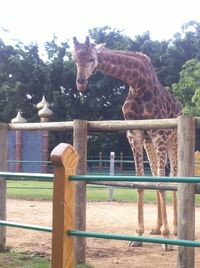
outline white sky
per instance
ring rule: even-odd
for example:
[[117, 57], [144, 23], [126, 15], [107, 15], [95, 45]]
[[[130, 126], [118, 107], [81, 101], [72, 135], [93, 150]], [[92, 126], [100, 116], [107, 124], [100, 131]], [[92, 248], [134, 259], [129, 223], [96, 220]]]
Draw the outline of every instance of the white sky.
[[181, 26], [190, 20], [195, 20], [200, 22], [200, 17], [199, 0], [98, 0], [100, 1], [92, 0], [0, 0], [0, 26], [9, 30], [9, 35], [0, 30], [0, 38], [7, 42], [10, 42], [9, 38], [18, 39], [24, 43], [36, 42], [41, 44], [52, 39], [54, 33], [61, 42], [76, 36], [81, 42], [88, 33], [88, 29], [107, 25], [113, 28], [119, 29], [132, 38], [149, 30], [151, 35], [151, 39], [155, 39], [162, 40], [172, 38], [175, 33], [181, 31]]

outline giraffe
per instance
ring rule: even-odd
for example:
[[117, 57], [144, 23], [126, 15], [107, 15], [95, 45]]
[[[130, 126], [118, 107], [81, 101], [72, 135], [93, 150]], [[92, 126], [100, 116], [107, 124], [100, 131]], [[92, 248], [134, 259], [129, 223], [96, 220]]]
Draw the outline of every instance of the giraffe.
[[[97, 69], [109, 75], [117, 78], [126, 83], [129, 87], [129, 91], [122, 108], [123, 115], [125, 120], [159, 119], [166, 118], [174, 118], [181, 114], [181, 108], [172, 93], [160, 84], [157, 75], [149, 57], [141, 52], [129, 52], [105, 49], [105, 44], [96, 45], [91, 42], [88, 36], [84, 43], [80, 43], [75, 36], [73, 39], [74, 45], [74, 53], [73, 58], [77, 68], [76, 87], [81, 92], [86, 89], [89, 78], [95, 69]], [[157, 130], [127, 130], [127, 137], [131, 147], [135, 164], [136, 176], [144, 176], [143, 153], [143, 147], [146, 152], [150, 165], [153, 176], [165, 176], [165, 167], [168, 157], [170, 164], [170, 176], [176, 176], [177, 172], [177, 135], [176, 130], [168, 129], [161, 129]], [[163, 237], [170, 238], [170, 233], [167, 218], [165, 195], [164, 191], [156, 191], [157, 207], [157, 219], [155, 228], [150, 232], [153, 234], [160, 234], [162, 225], [162, 233]], [[144, 232], [144, 214], [143, 210], [144, 202], [144, 189], [137, 189], [138, 225], [136, 229], [136, 234], [142, 236]], [[176, 193], [173, 193], [174, 223], [174, 234], [176, 234], [177, 220]], [[131, 242], [129, 246], [142, 246], [142, 242]], [[163, 245], [163, 250], [170, 250], [173, 248], [169, 245]]]

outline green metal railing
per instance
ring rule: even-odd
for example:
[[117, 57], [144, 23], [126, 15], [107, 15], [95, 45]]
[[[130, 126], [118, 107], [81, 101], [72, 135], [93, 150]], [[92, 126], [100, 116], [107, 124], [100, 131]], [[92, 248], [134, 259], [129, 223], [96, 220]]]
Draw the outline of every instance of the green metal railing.
[[[196, 247], [200, 247], [200, 242], [196, 241], [175, 239], [163, 238], [153, 238], [141, 236], [135, 236], [116, 234], [105, 233], [97, 232], [93, 232], [74, 230], [67, 230], [67, 235], [72, 236], [87, 237], [91, 237], [105, 239], [110, 239], [130, 241], [137, 241], [149, 243], [169, 244], [174, 245]], [[70, 181], [116, 181], [139, 182], [166, 182], [189, 183], [200, 183], [200, 178], [198, 177], [153, 177], [145, 176], [141, 177], [135, 176], [114, 176], [92, 175], [80, 175], [76, 176], [69, 176]], [[0, 172], [0, 177], [7, 178], [14, 178], [21, 179], [19, 178], [36, 180], [40, 179], [49, 180], [53, 180], [53, 174], [25, 173]], [[52, 227], [47, 227], [35, 225], [18, 223], [14, 222], [0, 220], [0, 225], [5, 226], [28, 229], [38, 231], [48, 232], [52, 232]]]
[[184, 246], [196, 247], [200, 247], [200, 242], [196, 241], [188, 240], [175, 239], [163, 238], [155, 238], [140, 236], [135, 236], [116, 234], [108, 233], [94, 232], [82, 231], [72, 230], [68, 230], [67, 233], [69, 236], [88, 237], [92, 238], [111, 239], [115, 240], [132, 241], [144, 242], [148, 243], [165, 244], [177, 245]]
[[157, 182], [157, 183], [161, 182], [165, 182], [184, 183], [200, 183], [200, 177], [162, 177], [142, 176], [132, 176], [120, 175], [122, 176], [116, 175], [112, 176], [104, 175], [77, 175], [75, 176], [69, 176], [69, 179], [73, 181], [113, 181], [117, 182], [121, 181], [132, 182]]
[[15, 172], [0, 172], [0, 177], [6, 178], [8, 180], [12, 179], [23, 180], [42, 180], [40, 181], [44, 180], [45, 181], [50, 180], [52, 181], [54, 177], [54, 175], [53, 174], [37, 173], [31, 173]]
[[40, 225], [24, 224], [15, 222], [7, 221], [0, 220], [0, 225], [3, 226], [13, 227], [25, 229], [28, 229], [36, 231], [48, 232], [52, 232], [52, 228], [51, 227], [39, 226]]
[[[10, 172], [0, 172], [0, 178], [4, 178], [8, 180], [14, 179], [21, 180], [41, 180], [46, 181], [53, 180], [54, 176], [53, 174], [49, 174], [31, 173], [24, 173], [18, 172], [20, 173], [14, 172], [16, 173]], [[48, 232], [52, 232], [52, 228], [50, 227], [41, 226], [37, 225], [27, 224], [20, 223], [8, 221], [0, 220], [0, 226], [4, 226], [20, 228], [33, 230], [37, 231]]]
[[[196, 247], [200, 247], [200, 242], [196, 241], [188, 240], [175, 239], [163, 238], [155, 238], [139, 236], [134, 236], [118, 234], [107, 233], [95, 232], [82, 231], [74, 230], [69, 230], [66, 232], [68, 236], [88, 237], [92, 238], [109, 239], [117, 240], [130, 241], [136, 241], [140, 242], [166, 244], [184, 246]], [[3, 226], [19, 228], [27, 229], [35, 231], [38, 231], [51, 233], [52, 231], [52, 227], [41, 226], [37, 225], [25, 224], [15, 222], [7, 221], [0, 221], [0, 225]]]
[[[195, 247], [200, 247], [200, 242], [196, 241], [188, 240], [175, 239], [163, 238], [153, 238], [141, 236], [135, 236], [115, 234], [97, 232], [93, 232], [74, 230], [68, 230], [67, 234], [70, 236], [89, 237], [105, 239], [110, 239], [130, 241], [136, 241], [149, 243], [166, 244]], [[78, 175], [76, 176], [69, 176], [69, 180], [74, 181], [111, 181], [142, 182], [165, 182], [188, 183], [200, 183], [200, 178], [194, 177], [160, 177], [140, 176], [142, 177], [136, 176], [117, 176], [95, 175]]]

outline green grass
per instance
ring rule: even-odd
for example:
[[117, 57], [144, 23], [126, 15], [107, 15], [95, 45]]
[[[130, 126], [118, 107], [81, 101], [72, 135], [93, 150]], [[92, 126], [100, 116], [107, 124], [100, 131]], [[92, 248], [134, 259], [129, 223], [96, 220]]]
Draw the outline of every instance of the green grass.
[[[13, 252], [6, 252], [4, 253], [0, 253], [0, 268], [44, 268], [50, 268], [50, 262], [47, 258], [38, 256], [33, 256], [32, 254]], [[82, 265], [77, 265], [76, 268], [95, 268], [92, 266], [84, 265], [80, 264]]]
[[52, 182], [48, 182], [30, 181], [7, 181], [7, 197], [9, 198], [13, 198], [32, 199], [50, 200], [52, 199], [53, 189], [52, 191], [53, 184]]
[[[125, 202], [136, 202], [137, 200], [137, 193], [135, 189], [124, 189], [120, 188], [116, 189], [115, 187], [113, 197], [114, 201]], [[87, 200], [90, 201], [108, 201], [109, 199], [109, 189], [101, 188], [89, 188], [87, 191]], [[145, 202], [150, 203], [154, 203], [156, 202], [156, 198], [155, 191], [149, 190], [145, 190], [144, 194], [144, 198]], [[167, 202], [171, 202], [172, 198], [172, 196], [171, 192], [167, 192]]]
[[6, 253], [0, 253], [0, 267], [3, 268], [11, 268], [9, 267], [16, 268], [22, 267], [27, 268], [50, 268], [49, 260], [43, 257], [35, 256], [28, 254], [22, 253], [8, 252]]
[[[52, 200], [52, 196], [53, 192], [52, 187], [53, 186], [52, 182], [27, 181], [7, 181], [7, 197], [10, 198], [32, 199], [45, 200]], [[87, 188], [87, 201], [109, 201], [109, 188], [89, 186]], [[114, 188], [114, 200], [120, 202], [124, 201], [125, 202], [136, 202], [137, 198], [137, 194], [135, 189], [130, 189]], [[144, 201], [150, 203], [155, 203], [155, 190], [145, 190]], [[167, 203], [171, 202], [172, 198], [172, 192], [167, 191]], [[196, 200], [197, 204], [200, 204], [200, 195], [196, 195]]]

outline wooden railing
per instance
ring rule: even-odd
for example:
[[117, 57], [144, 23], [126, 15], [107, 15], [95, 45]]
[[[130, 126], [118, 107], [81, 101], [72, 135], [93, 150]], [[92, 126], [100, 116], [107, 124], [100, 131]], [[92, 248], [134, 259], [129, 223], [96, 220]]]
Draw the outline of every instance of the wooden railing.
[[[79, 120], [72, 122], [46, 123], [6, 124], [0, 124], [0, 166], [1, 170], [6, 170], [7, 150], [7, 129], [17, 130], [21, 129], [22, 130], [43, 129], [50, 130], [74, 130], [74, 140], [73, 145], [79, 159], [76, 171], [77, 176], [86, 174], [87, 166], [87, 141], [88, 131], [124, 131], [130, 129], [149, 129], [172, 128], [178, 128], [178, 142], [179, 146], [178, 159], [178, 176], [183, 177], [193, 176], [193, 164], [195, 133], [195, 125], [198, 129], [200, 126], [200, 118], [193, 118], [181, 116], [177, 119], [150, 120], [136, 121], [105, 121], [101, 122], [97, 121], [90, 122]], [[181, 239], [194, 239], [195, 228], [194, 227], [194, 208], [195, 188], [194, 184], [187, 183], [179, 186], [179, 195], [178, 210], [182, 216], [179, 221], [178, 225], [179, 225], [178, 237]], [[75, 229], [84, 231], [86, 226], [86, 184], [85, 180], [80, 182], [76, 183], [75, 196]], [[178, 267], [194, 267], [194, 249], [183, 247], [179, 247], [178, 254], [180, 263]], [[75, 249], [75, 258], [77, 263], [85, 263], [85, 252], [86, 246], [85, 237], [76, 238]], [[5, 195], [6, 183], [5, 179], [0, 179], [0, 219], [5, 219]], [[4, 227], [0, 227], [0, 247], [5, 248], [5, 238]], [[58, 169], [60, 173], [63, 168], [63, 161]], [[183, 201], [187, 198], [187, 202]]]

